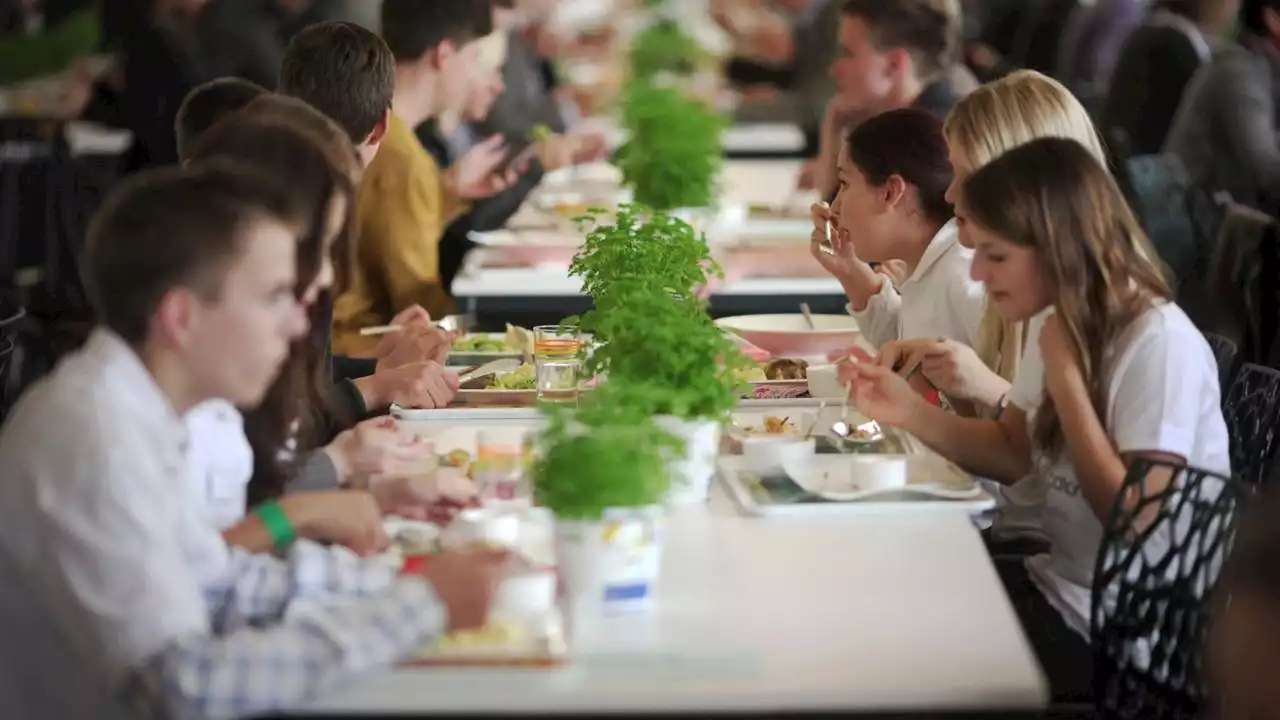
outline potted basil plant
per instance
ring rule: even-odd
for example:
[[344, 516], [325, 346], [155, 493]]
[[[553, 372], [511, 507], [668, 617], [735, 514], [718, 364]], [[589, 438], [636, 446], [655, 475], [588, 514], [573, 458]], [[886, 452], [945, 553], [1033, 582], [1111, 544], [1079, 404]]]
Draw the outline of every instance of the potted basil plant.
[[544, 407], [549, 423], [538, 440], [531, 471], [535, 501], [555, 516], [555, 552], [562, 579], [564, 597], [572, 613], [593, 612], [603, 609], [645, 607], [651, 599], [661, 568], [663, 514], [660, 503], [669, 484], [665, 454], [677, 447], [677, 441], [636, 408], [627, 404], [625, 391], [602, 388], [574, 412], [559, 406]]

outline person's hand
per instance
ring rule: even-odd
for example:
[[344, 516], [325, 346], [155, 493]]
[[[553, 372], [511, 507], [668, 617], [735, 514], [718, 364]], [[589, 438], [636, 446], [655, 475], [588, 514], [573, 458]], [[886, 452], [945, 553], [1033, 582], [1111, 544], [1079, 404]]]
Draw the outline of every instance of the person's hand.
[[444, 366], [451, 351], [457, 333], [446, 331], [428, 321], [415, 320], [409, 323], [402, 323], [403, 330], [386, 335], [380, 343], [374, 356], [378, 358], [375, 374], [392, 370], [415, 362], [433, 361]]
[[940, 339], [936, 340], [907, 340], [888, 343], [881, 350], [878, 363], [904, 376], [910, 376], [918, 369], [933, 387], [953, 399], [972, 400], [992, 404], [1007, 391], [1006, 384], [987, 368], [973, 348], [954, 340]]
[[66, 75], [61, 89], [56, 110], [57, 117], [64, 119], [74, 119], [80, 117], [93, 95], [96, 79], [87, 59], [81, 59], [72, 64]]
[[891, 259], [879, 264], [875, 269], [876, 272], [888, 278], [895, 288], [900, 288], [910, 274], [910, 269], [905, 261], [897, 259]]
[[501, 135], [494, 135], [473, 147], [460, 157], [446, 173], [445, 177], [456, 196], [466, 199], [477, 199], [490, 197], [506, 189], [516, 182], [519, 172], [524, 168], [510, 168], [504, 170], [502, 166], [507, 155], [504, 139]]
[[382, 513], [370, 493], [358, 490], [338, 490], [334, 491], [300, 492], [286, 495], [278, 502], [300, 537], [319, 542], [326, 542], [345, 546], [360, 556], [369, 556], [385, 551], [391, 542], [383, 526]]
[[373, 476], [410, 476], [418, 473], [434, 451], [432, 446], [417, 436], [402, 430], [394, 419], [388, 416], [366, 420], [339, 434], [324, 450], [334, 464], [340, 478], [358, 481], [363, 481]]
[[572, 135], [564, 134], [556, 134], [538, 142], [535, 151], [540, 163], [545, 171], [550, 172], [574, 164], [575, 139]]
[[1000, 53], [987, 44], [979, 42], [971, 42], [966, 45], [964, 49], [965, 58], [970, 65], [981, 71], [992, 71], [1002, 60]]
[[[429, 313], [420, 305], [414, 304], [396, 314], [392, 319], [390, 324], [402, 327], [406, 327], [417, 322], [431, 323], [432, 319]], [[389, 354], [396, 347], [395, 333], [390, 333], [384, 337], [375, 348], [373, 356], [380, 359]]]
[[[811, 208], [812, 231], [810, 249], [813, 256], [825, 270], [838, 279], [843, 281], [854, 276], [864, 269], [869, 270], [870, 266], [858, 257], [848, 232], [839, 226], [839, 217], [832, 208], [827, 207], [820, 203], [815, 203]], [[831, 225], [831, 244], [834, 254], [829, 254], [821, 248], [827, 242], [826, 226], [829, 221]]]
[[830, 99], [824, 112], [823, 125], [828, 131], [842, 135], [844, 130], [860, 121], [873, 112], [864, 101], [845, 97], [838, 94]]
[[1072, 384], [1083, 384], [1082, 374], [1071, 343], [1058, 316], [1055, 312], [1047, 317], [1040, 334], [1039, 341], [1044, 368], [1046, 389], [1052, 394], [1056, 394]]
[[609, 155], [608, 139], [600, 133], [588, 132], [579, 132], [572, 135], [575, 139], [575, 145], [573, 153], [573, 164], [586, 164], [606, 159]]
[[512, 555], [509, 551], [487, 550], [467, 552], [445, 552], [432, 556], [413, 573], [431, 584], [437, 597], [447, 610], [447, 631], [452, 632], [483, 627], [487, 622], [497, 588], [509, 572]]
[[838, 376], [842, 384], [849, 388], [849, 399], [861, 413], [878, 422], [899, 427], [909, 424], [918, 413], [925, 401], [909, 384], [905, 379], [886, 367], [873, 363], [845, 362], [840, 364]]
[[406, 409], [431, 409], [447, 407], [459, 390], [459, 379], [457, 374], [447, 370], [443, 364], [430, 360], [411, 363], [376, 373], [370, 377], [376, 388], [375, 394], [381, 405], [395, 404]]
[[408, 476], [376, 478], [370, 482], [369, 490], [384, 514], [395, 515], [415, 520], [432, 521], [448, 520], [457, 510], [474, 505], [478, 495], [477, 487], [466, 475], [454, 468], [437, 468], [433, 473]]
[[763, 60], [776, 65], [790, 64], [796, 53], [795, 39], [790, 24], [771, 17], [767, 21], [760, 23], [750, 34], [749, 46], [752, 54]]

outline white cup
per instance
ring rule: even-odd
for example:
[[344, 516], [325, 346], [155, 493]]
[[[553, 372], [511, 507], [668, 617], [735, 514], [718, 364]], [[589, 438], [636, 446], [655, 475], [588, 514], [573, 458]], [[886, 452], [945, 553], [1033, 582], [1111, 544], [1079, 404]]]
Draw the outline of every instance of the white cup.
[[802, 468], [815, 456], [815, 442], [813, 438], [799, 438], [788, 436], [772, 436], [752, 436], [743, 438], [742, 443], [744, 460], [749, 470], [763, 476], [783, 474], [785, 468]]
[[838, 379], [838, 369], [836, 365], [811, 365], [807, 370], [808, 389], [811, 397], [816, 398], [835, 398], [842, 397], [848, 392], [840, 383]]

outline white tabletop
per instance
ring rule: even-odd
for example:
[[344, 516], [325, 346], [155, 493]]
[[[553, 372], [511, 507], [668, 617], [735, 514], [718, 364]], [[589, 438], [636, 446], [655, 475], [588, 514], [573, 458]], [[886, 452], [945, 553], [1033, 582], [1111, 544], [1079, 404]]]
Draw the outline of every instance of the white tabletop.
[[686, 509], [671, 519], [657, 605], [646, 614], [607, 618], [576, 636], [574, 661], [560, 669], [402, 669], [361, 680], [338, 689], [306, 710], [307, 714], [352, 713], [638, 711], [660, 712], [813, 710], [894, 711], [1037, 710], [1046, 704], [1046, 685], [977, 533], [964, 513], [827, 519], [745, 519], [718, 490], [709, 507]]
[[[451, 292], [456, 297], [567, 297], [583, 295], [580, 279], [569, 276], [566, 268], [477, 268], [469, 267], [455, 277]], [[816, 278], [748, 278], [719, 285], [713, 289], [712, 296], [765, 296], [788, 295], [802, 296], [841, 295], [843, 291], [838, 281], [831, 277]]]

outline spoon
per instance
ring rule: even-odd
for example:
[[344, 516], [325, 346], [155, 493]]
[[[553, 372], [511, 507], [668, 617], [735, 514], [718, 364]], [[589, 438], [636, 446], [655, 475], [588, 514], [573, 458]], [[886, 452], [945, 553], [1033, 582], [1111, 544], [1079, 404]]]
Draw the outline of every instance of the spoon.
[[799, 306], [802, 314], [805, 320], [809, 330], [815, 330], [816, 328], [811, 312], [810, 308], [807, 302], [802, 302]]
[[[832, 243], [832, 235], [833, 229], [829, 216], [825, 223], [824, 229], [825, 233], [825, 242], [819, 245], [820, 251], [826, 254], [834, 256], [835, 252]], [[830, 209], [830, 203], [823, 201], [818, 204], [825, 209]]]
[[466, 383], [481, 378], [496, 374], [511, 372], [520, 367], [522, 364], [521, 360], [513, 358], [504, 358], [489, 362], [459, 376], [459, 384]]
[[827, 401], [821, 399], [813, 420], [805, 431], [802, 437], [807, 438], [811, 437], [818, 423], [820, 422], [821, 416], [827, 405]]

